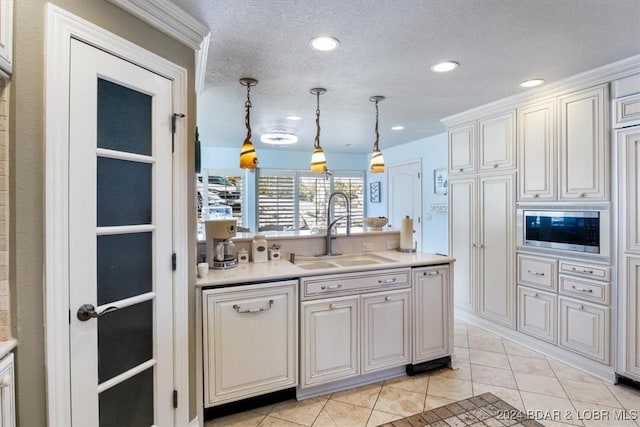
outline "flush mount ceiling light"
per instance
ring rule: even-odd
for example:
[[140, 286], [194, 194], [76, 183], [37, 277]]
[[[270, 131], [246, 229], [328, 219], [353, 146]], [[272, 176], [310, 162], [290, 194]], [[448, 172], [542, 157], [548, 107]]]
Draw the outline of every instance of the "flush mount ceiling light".
[[326, 93], [326, 89], [322, 88], [314, 88], [310, 90], [310, 94], [315, 94], [317, 99], [316, 120], [316, 134], [314, 144], [314, 151], [311, 159], [310, 170], [313, 172], [320, 172], [322, 173], [327, 172], [327, 164], [325, 155], [323, 150], [320, 144], [320, 120], [319, 97], [322, 94]]
[[315, 38], [310, 41], [310, 45], [311, 45], [313, 49], [321, 51], [330, 51], [335, 50], [339, 46], [339, 42], [336, 38], [325, 36], [321, 36]]
[[385, 168], [383, 156], [379, 148], [379, 142], [378, 119], [378, 103], [386, 98], [383, 96], [373, 96], [368, 99], [372, 102], [375, 102], [376, 115], [375, 128], [375, 140], [370, 160], [370, 173], [383, 173]]
[[519, 84], [520, 87], [527, 88], [535, 87], [540, 85], [544, 83], [546, 81], [543, 79], [533, 79], [525, 81], [524, 81]]
[[242, 85], [247, 87], [247, 99], [245, 103], [245, 108], [246, 112], [245, 117], [245, 125], [247, 130], [247, 134], [241, 148], [240, 159], [240, 168], [245, 169], [255, 169], [258, 165], [258, 161], [254, 146], [251, 141], [252, 133], [251, 135], [250, 116], [250, 110], [252, 106], [250, 99], [250, 88], [258, 83], [254, 78], [241, 78], [240, 82]]
[[289, 115], [291, 116], [287, 116], [286, 119], [292, 121], [297, 121], [302, 120], [302, 117], [295, 115]]
[[459, 63], [454, 61], [444, 61], [431, 66], [431, 70], [435, 72], [446, 72], [451, 71], [459, 67]]
[[298, 139], [297, 135], [291, 133], [283, 132], [272, 132], [268, 133], [262, 134], [260, 140], [264, 143], [274, 145], [288, 145], [297, 143]]
[[390, 129], [393, 130], [403, 130], [404, 128], [404, 126], [394, 126]]

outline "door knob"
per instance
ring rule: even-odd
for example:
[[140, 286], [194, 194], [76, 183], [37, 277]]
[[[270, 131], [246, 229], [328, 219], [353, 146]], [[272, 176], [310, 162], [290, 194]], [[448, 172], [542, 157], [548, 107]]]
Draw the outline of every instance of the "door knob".
[[95, 310], [95, 307], [91, 304], [83, 304], [77, 311], [77, 318], [81, 321], [86, 321], [92, 318], [97, 318], [109, 312], [114, 311], [119, 309], [115, 306], [108, 307], [98, 314]]

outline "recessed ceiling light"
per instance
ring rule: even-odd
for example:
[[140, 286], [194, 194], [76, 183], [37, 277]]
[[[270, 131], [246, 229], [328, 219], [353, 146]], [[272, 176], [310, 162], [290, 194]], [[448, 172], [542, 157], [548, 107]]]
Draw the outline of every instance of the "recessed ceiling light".
[[291, 116], [287, 116], [286, 119], [292, 121], [298, 121], [302, 119], [302, 117], [295, 115], [289, 115]]
[[543, 79], [532, 79], [530, 80], [524, 81], [519, 84], [520, 87], [527, 88], [538, 86], [544, 83], [546, 81]]
[[459, 63], [458, 63], [454, 61], [445, 61], [431, 66], [431, 70], [435, 72], [446, 72], [451, 71], [459, 67]]
[[264, 143], [274, 145], [287, 145], [297, 143], [298, 139], [297, 135], [290, 133], [266, 133], [261, 135], [260, 140]]
[[404, 128], [404, 126], [394, 126], [390, 129], [395, 130], [403, 130]]
[[334, 50], [339, 46], [339, 42], [336, 38], [324, 36], [314, 38], [310, 42], [311, 46], [316, 50], [323, 51], [330, 51]]

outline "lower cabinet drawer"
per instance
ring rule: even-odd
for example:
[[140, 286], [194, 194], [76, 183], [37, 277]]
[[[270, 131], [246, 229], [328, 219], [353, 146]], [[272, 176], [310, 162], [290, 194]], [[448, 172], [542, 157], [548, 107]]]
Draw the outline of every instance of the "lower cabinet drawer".
[[522, 255], [518, 255], [518, 284], [536, 287], [551, 290], [556, 290], [556, 279], [557, 261], [555, 260], [534, 257]]
[[610, 308], [596, 305], [564, 297], [559, 297], [559, 310], [560, 330], [559, 345], [593, 359], [608, 364], [610, 360]]
[[608, 283], [604, 282], [599, 282], [586, 279], [581, 279], [564, 275], [560, 275], [560, 293], [604, 304], [608, 304], [610, 299], [610, 287]]
[[520, 331], [528, 334], [547, 342], [556, 343], [557, 317], [557, 297], [556, 295], [520, 286], [518, 288], [518, 319], [517, 326]]
[[604, 267], [591, 265], [574, 263], [572, 262], [560, 261], [560, 273], [564, 273], [586, 277], [599, 280], [610, 280], [610, 270], [608, 267]]

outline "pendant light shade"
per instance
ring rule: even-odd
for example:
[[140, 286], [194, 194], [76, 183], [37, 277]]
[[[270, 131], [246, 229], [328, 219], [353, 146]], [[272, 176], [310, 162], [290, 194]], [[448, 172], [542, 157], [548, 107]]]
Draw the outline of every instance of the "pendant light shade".
[[376, 113], [375, 132], [376, 136], [370, 160], [370, 173], [384, 173], [385, 168], [384, 161], [382, 153], [379, 148], [379, 142], [378, 119], [378, 103], [386, 98], [383, 96], [373, 96], [368, 99], [372, 102], [375, 102]]
[[314, 151], [311, 159], [310, 170], [313, 172], [317, 172], [322, 173], [327, 172], [327, 164], [325, 155], [323, 150], [320, 144], [320, 120], [319, 97], [320, 95], [325, 93], [327, 89], [321, 88], [314, 88], [310, 90], [311, 93], [316, 95], [317, 100], [316, 119], [316, 133], [314, 145]]
[[251, 135], [250, 116], [250, 110], [252, 106], [250, 98], [250, 88], [258, 83], [257, 80], [250, 78], [243, 78], [239, 80], [242, 85], [247, 87], [247, 99], [245, 103], [245, 108], [246, 112], [245, 119], [245, 125], [247, 130], [247, 134], [241, 148], [240, 157], [240, 168], [245, 169], [255, 169], [258, 165], [258, 161], [256, 152], [252, 142], [251, 141], [252, 133]]

